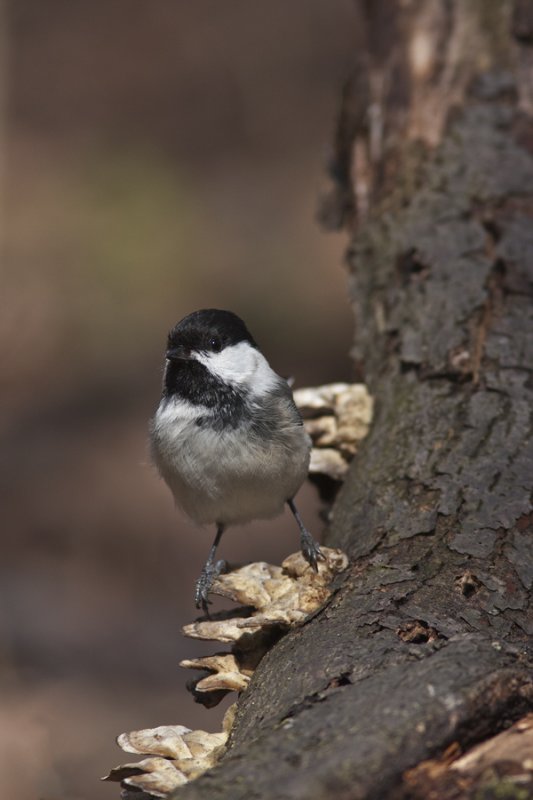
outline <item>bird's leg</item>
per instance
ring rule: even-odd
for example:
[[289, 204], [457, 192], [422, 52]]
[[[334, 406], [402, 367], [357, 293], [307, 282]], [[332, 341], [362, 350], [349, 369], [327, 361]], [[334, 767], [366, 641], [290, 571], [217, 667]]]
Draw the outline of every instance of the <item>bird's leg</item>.
[[300, 544], [302, 553], [305, 559], [315, 571], [319, 571], [317, 565], [318, 560], [324, 560], [324, 557], [318, 545], [313, 539], [310, 533], [305, 527], [292, 498], [286, 502], [287, 503], [295, 518], [300, 530]]
[[216, 551], [222, 537], [224, 530], [224, 525], [218, 523], [217, 532], [206, 562], [199, 578], [196, 582], [195, 591], [195, 603], [197, 608], [202, 608], [204, 613], [208, 615], [208, 595], [214, 581], [226, 568], [226, 563], [223, 559], [215, 562]]

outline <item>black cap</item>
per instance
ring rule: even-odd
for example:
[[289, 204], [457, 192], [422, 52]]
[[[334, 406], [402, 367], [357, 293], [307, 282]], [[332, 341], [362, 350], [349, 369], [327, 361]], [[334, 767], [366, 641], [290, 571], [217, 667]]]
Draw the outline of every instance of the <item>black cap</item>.
[[190, 350], [220, 351], [226, 347], [246, 341], [253, 347], [258, 349], [257, 345], [242, 319], [232, 312], [218, 309], [204, 309], [193, 312], [182, 319], [170, 332], [168, 336], [168, 351], [183, 351], [184, 348]]

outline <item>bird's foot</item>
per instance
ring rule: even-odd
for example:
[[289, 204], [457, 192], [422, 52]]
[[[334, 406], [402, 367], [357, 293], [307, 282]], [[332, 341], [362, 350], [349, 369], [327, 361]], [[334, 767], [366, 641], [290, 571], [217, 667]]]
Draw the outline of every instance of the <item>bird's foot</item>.
[[301, 533], [301, 551], [306, 561], [308, 562], [315, 572], [318, 572], [318, 560], [326, 560], [318, 545], [313, 539], [310, 533], [306, 530]]
[[209, 605], [208, 596], [215, 579], [227, 569], [227, 564], [225, 560], [220, 560], [214, 563], [206, 563], [203, 569], [200, 576], [195, 585], [195, 604], [197, 608], [202, 608], [207, 617], [209, 614]]

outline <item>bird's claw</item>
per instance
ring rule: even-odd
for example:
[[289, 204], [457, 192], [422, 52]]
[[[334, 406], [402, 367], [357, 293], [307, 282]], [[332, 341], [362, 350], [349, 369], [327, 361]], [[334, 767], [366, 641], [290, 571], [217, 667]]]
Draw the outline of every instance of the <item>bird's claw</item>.
[[306, 532], [307, 535], [302, 534], [301, 541], [301, 551], [305, 559], [316, 573], [318, 570], [318, 560], [326, 560], [320, 549], [319, 545], [314, 541], [310, 534]]
[[209, 616], [209, 593], [216, 578], [226, 570], [227, 566], [225, 560], [220, 560], [213, 564], [207, 563], [204, 567], [199, 578], [196, 582], [195, 587], [195, 602], [196, 608], [201, 608], [206, 615]]

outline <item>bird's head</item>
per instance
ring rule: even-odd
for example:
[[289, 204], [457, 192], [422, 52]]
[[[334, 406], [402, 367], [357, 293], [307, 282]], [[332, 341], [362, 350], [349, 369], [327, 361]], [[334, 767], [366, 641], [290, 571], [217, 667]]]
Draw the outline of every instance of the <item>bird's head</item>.
[[185, 381], [196, 383], [200, 393], [203, 383], [212, 385], [213, 381], [255, 395], [269, 391], [279, 379], [269, 366], [244, 322], [233, 312], [215, 309], [206, 309], [191, 313], [179, 322], [169, 333], [166, 354], [166, 376], [167, 392], [172, 393], [172, 386], [183, 393]]

